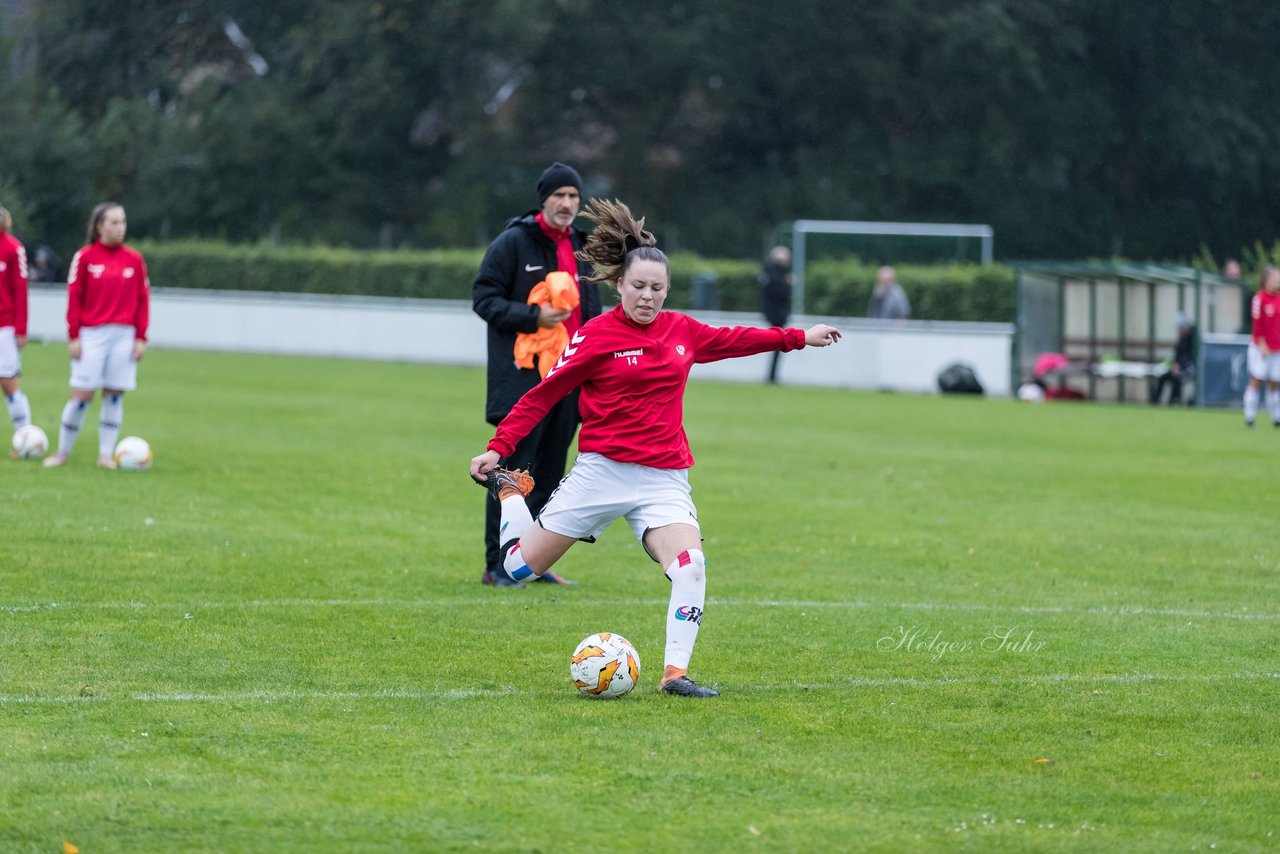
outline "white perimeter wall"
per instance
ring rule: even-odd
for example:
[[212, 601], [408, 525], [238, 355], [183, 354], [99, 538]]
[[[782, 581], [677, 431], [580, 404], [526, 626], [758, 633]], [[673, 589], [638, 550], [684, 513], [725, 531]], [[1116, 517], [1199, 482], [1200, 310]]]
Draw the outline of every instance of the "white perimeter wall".
[[[484, 366], [486, 358], [485, 327], [466, 301], [451, 301], [170, 289], [152, 290], [150, 342], [153, 347]], [[820, 321], [834, 323], [846, 336], [834, 348], [804, 350], [783, 355], [781, 380], [789, 384], [936, 393], [936, 374], [954, 361], [969, 363], [990, 395], [1009, 396], [1013, 326], [1009, 324], [918, 322], [893, 325], [853, 318], [795, 317], [790, 325], [806, 327]], [[47, 341], [66, 340], [64, 287], [31, 285], [29, 337]], [[760, 383], [768, 369], [768, 354], [694, 367], [693, 377]], [[764, 325], [762, 318], [753, 314], [692, 312], [696, 318], [713, 325]]]

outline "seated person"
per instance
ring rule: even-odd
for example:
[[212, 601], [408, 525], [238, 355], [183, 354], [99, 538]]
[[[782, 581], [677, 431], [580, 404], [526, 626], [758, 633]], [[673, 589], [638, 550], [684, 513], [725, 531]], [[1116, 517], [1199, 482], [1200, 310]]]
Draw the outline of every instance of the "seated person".
[[1153, 388], [1151, 401], [1154, 405], [1160, 403], [1166, 385], [1170, 386], [1169, 405], [1182, 403], [1182, 393], [1184, 380], [1190, 379], [1195, 373], [1195, 326], [1184, 313], [1178, 312], [1176, 321], [1178, 337], [1172, 358], [1169, 362], [1167, 370], [1158, 377]]

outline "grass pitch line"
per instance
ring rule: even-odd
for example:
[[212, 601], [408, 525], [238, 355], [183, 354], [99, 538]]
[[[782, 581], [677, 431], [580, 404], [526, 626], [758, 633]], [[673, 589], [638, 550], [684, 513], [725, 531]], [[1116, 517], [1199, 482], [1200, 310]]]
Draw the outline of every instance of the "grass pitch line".
[[[375, 691], [331, 691], [265, 690], [217, 693], [135, 693], [119, 695], [93, 694], [62, 696], [0, 695], [0, 705], [67, 705], [114, 702], [159, 703], [211, 703], [315, 701], [448, 700], [545, 695], [549, 690], [523, 691], [507, 686], [494, 689], [481, 688], [436, 690], [390, 689]], [[926, 688], [979, 685], [997, 688], [1050, 683], [1121, 684], [1240, 682], [1280, 681], [1280, 672], [1244, 672], [1227, 674], [1158, 674], [1146, 673], [1098, 674], [1058, 673], [1012, 677], [988, 676], [920, 678], [916, 677], [857, 677], [825, 683], [756, 685], [745, 686], [737, 695], [746, 698], [754, 694], [785, 691], [791, 693], [801, 688], [808, 692], [842, 690], [853, 688]]]
[[[491, 607], [507, 605], [521, 605], [603, 607], [614, 606], [643, 607], [667, 605], [666, 598], [619, 600], [578, 599], [562, 596], [553, 599], [499, 595], [491, 597], [456, 599], [289, 599], [175, 603], [137, 602], [70, 602], [24, 605], [0, 605], [0, 613], [29, 613], [76, 609], [117, 610], [167, 610], [187, 613], [202, 610], [288, 608], [316, 609], [323, 608], [420, 609], [438, 607]], [[1029, 614], [1051, 614], [1123, 617], [1152, 616], [1203, 619], [1223, 619], [1270, 622], [1280, 621], [1280, 614], [1242, 611], [1217, 611], [1125, 605], [1078, 608], [1055, 606], [1020, 606], [976, 603], [892, 603], [857, 600], [842, 601], [710, 599], [707, 605], [718, 607], [746, 607], [880, 610], [966, 611]]]

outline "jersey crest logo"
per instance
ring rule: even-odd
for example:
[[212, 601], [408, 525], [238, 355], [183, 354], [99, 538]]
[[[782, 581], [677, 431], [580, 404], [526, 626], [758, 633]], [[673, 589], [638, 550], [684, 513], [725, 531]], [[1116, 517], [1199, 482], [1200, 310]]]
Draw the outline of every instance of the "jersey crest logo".
[[566, 363], [568, 359], [576, 353], [580, 344], [585, 340], [585, 335], [579, 330], [573, 334], [570, 344], [566, 346], [564, 350], [554, 366], [547, 373], [548, 378], [556, 371]]
[[686, 353], [686, 349], [683, 344], [675, 346], [676, 351], [678, 355], [682, 356]]
[[124, 269], [122, 274], [124, 278], [132, 278], [134, 275], [134, 268], [129, 267]]
[[0, 272], [3, 272], [7, 270], [7, 264], [6, 262], [0, 261]]

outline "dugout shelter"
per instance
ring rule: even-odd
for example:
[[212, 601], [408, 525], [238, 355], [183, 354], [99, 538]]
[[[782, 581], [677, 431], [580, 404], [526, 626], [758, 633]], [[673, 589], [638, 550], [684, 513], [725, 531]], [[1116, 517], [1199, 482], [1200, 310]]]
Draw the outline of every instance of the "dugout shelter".
[[1176, 345], [1178, 314], [1193, 321], [1197, 342], [1197, 366], [1194, 397], [1196, 405], [1235, 405], [1244, 386], [1244, 352], [1248, 342], [1247, 311], [1251, 293], [1245, 284], [1189, 267], [1155, 264], [1045, 261], [1015, 263], [1016, 316], [1012, 387], [1028, 379], [1040, 353], [1063, 353], [1086, 386], [1089, 399], [1125, 402], [1149, 402], [1153, 381]]

